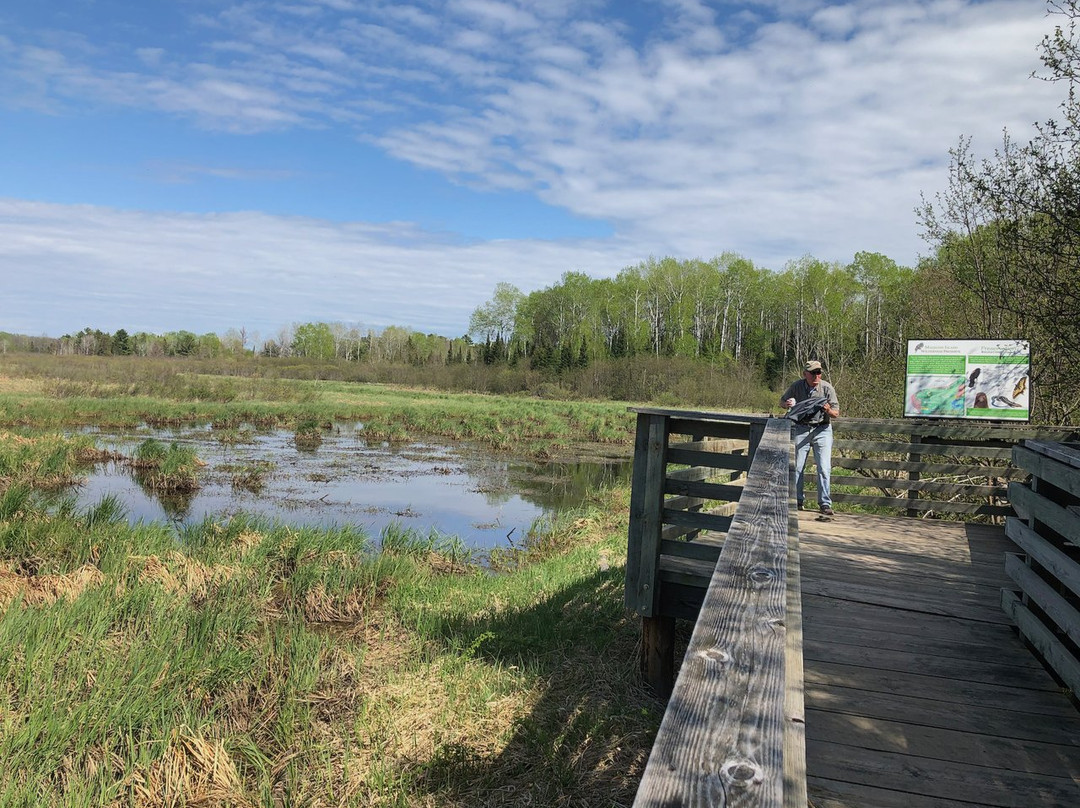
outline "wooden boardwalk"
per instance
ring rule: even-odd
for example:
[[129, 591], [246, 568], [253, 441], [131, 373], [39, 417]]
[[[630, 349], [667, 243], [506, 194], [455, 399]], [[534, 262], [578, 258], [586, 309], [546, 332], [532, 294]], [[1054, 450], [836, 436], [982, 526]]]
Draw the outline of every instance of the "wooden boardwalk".
[[833, 521], [819, 522], [809, 510], [799, 517], [803, 612], [807, 767], [810, 804], [814, 808], [955, 808], [977, 806], [1080, 807], [1080, 714], [1019, 638], [999, 604], [1001, 587], [1015, 587], [1004, 573], [1003, 553], [1018, 551], [1001, 528], [973, 524], [839, 514]]

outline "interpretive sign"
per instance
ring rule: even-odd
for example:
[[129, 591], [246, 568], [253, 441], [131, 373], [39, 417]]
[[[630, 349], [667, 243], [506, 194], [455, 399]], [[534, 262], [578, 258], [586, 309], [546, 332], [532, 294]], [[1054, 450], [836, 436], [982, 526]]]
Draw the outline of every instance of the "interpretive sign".
[[904, 417], [921, 417], [1028, 421], [1031, 397], [1030, 378], [1030, 349], [1027, 340], [909, 340], [907, 346], [907, 366]]

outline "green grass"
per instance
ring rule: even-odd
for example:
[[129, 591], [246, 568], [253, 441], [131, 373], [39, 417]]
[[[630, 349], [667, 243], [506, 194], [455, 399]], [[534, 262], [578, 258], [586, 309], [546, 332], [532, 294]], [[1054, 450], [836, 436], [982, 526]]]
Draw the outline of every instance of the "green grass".
[[352, 382], [220, 377], [188, 373], [185, 363], [121, 358], [22, 357], [19, 363], [6, 368], [8, 375], [22, 373], [0, 388], [0, 427], [57, 431], [85, 425], [116, 428], [210, 424], [227, 444], [254, 430], [274, 427], [292, 429], [301, 448], [318, 445], [322, 432], [336, 422], [362, 423], [370, 441], [407, 442], [427, 435], [472, 442], [492, 450], [546, 457], [574, 452], [582, 442], [630, 447], [635, 421], [624, 402], [552, 401], [523, 396], [448, 393]]
[[377, 553], [370, 538], [352, 529], [298, 530], [241, 516], [223, 524], [209, 519], [176, 532], [159, 525], [128, 526], [108, 500], [82, 513], [37, 510], [28, 498], [0, 516], [0, 706], [0, 756], [5, 762], [0, 805], [136, 805], [189, 803], [382, 805], [569, 804], [616, 805], [629, 802], [663, 708], [639, 683], [636, 667], [637, 627], [621, 607], [624, 491], [618, 491], [558, 528], [568, 534], [552, 540], [563, 552], [545, 551], [499, 575], [467, 562], [467, 552], [451, 537], [388, 529]]

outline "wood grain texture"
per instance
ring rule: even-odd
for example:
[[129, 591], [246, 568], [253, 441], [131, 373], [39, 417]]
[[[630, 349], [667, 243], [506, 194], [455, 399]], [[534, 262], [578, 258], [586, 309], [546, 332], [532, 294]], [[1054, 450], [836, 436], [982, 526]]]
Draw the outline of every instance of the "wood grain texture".
[[790, 429], [786, 421], [767, 427], [756, 454], [740, 504], [721, 552], [634, 804], [638, 806], [766, 806], [780, 808], [784, 803], [784, 756], [787, 630], [788, 498]]

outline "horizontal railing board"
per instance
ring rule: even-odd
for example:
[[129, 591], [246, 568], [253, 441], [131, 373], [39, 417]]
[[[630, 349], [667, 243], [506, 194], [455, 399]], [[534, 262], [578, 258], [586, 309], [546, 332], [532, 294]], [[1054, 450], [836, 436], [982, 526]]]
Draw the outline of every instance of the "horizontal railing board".
[[741, 451], [744, 455], [747, 451], [748, 445], [747, 440], [717, 439], [702, 439], [671, 443], [668, 449], [703, 451], [717, 453], [736, 454]]
[[693, 467], [684, 469], [666, 470], [666, 477], [674, 479], [695, 480], [702, 480], [707, 478], [714, 474], [714, 470], [701, 467]]
[[1080, 499], [1080, 470], [1069, 464], [1022, 446], [1013, 448], [1013, 462], [1027, 471], [1040, 480], [1044, 480]]
[[689, 421], [678, 419], [670, 419], [669, 424], [669, 433], [674, 434], [700, 436], [724, 439], [730, 439], [747, 440], [749, 433], [749, 425], [718, 422], [696, 421]]
[[1042, 621], [1023, 604], [1017, 593], [1003, 588], [1001, 595], [1002, 607], [1028, 641], [1034, 646], [1069, 689], [1074, 693], [1080, 693], [1080, 664], [1064, 645]]
[[661, 556], [660, 563], [658, 568], [660, 580], [663, 584], [676, 583], [686, 586], [695, 586], [704, 589], [708, 587], [715, 567], [715, 563], [700, 559], [683, 558], [672, 556]]
[[778, 808], [784, 805], [784, 778], [805, 779], [805, 759], [800, 769], [790, 769], [799, 762], [783, 758], [786, 720], [784, 715], [786, 634], [788, 495], [790, 432], [786, 424], [770, 425], [765, 429], [734, 521], [713, 574], [673, 692], [639, 787], [634, 806], [704, 806], [714, 804], [718, 786], [739, 796], [739, 805]]
[[696, 481], [687, 481], [666, 479], [664, 484], [663, 491], [665, 495], [677, 495], [726, 502], [737, 502], [740, 498], [744, 489], [743, 485], [722, 484]]
[[703, 512], [695, 512], [679, 511], [665, 508], [662, 512], [662, 519], [665, 524], [678, 525], [700, 529], [728, 533], [733, 517], [726, 515], [719, 515]]
[[906, 461], [838, 457], [834, 456], [832, 460], [832, 467], [858, 470], [869, 469], [886, 471], [944, 475], [965, 475], [973, 477], [1000, 477], [1008, 479], [1025, 479], [1029, 474], [1023, 470], [1011, 467], [968, 464], [952, 464]]
[[1073, 446], [1041, 440], [1030, 440], [1025, 442], [1029, 449], [1053, 458], [1074, 468], [1080, 469], [1080, 444]]
[[1010, 553], [1005, 556], [1006, 572], [1023, 592], [1042, 609], [1057, 628], [1076, 644], [1080, 645], [1080, 613], [1042, 578], [1026, 565], [1021, 557], [1015, 554]]
[[714, 564], [721, 552], [722, 542], [688, 541], [661, 541], [661, 560], [666, 556], [681, 557], [708, 561]]
[[1073, 556], [1080, 552], [1073, 547], [1073, 555], [1053, 544], [1019, 519], [1012, 516], [1006, 520], [1006, 535], [1014, 541], [1018, 547], [1048, 571], [1059, 581], [1076, 595], [1080, 597], [1080, 560]]
[[1045, 524], [1066, 539], [1075, 543], [1080, 543], [1080, 515], [1067, 508], [1057, 504], [1031, 490], [1028, 486], [1013, 482], [1009, 487], [1009, 499], [1018, 515], [1027, 521], [1034, 519]]
[[698, 509], [708, 501], [698, 497], [679, 496], [669, 498], [664, 500], [664, 507], [681, 510], [693, 510]]
[[931, 439], [961, 441], [967, 440], [1016, 442], [1032, 439], [1042, 439], [1061, 442], [1076, 441], [1080, 435], [1080, 427], [1050, 427], [1015, 424], [993, 425], [980, 422], [938, 421], [931, 422], [915, 420], [841, 418], [833, 422], [834, 428], [841, 436], [857, 433], [918, 436], [923, 442], [931, 442]]
[[832, 475], [831, 480], [833, 487], [838, 485], [867, 488], [881, 488], [961, 495], [1007, 497], [1007, 485], [995, 486], [953, 482], [941, 482], [930, 480], [910, 480], [901, 478], [881, 477], [864, 477], [852, 475]]
[[683, 537], [688, 537], [691, 541], [701, 533], [701, 529], [678, 525], [666, 525], [662, 527], [660, 535], [660, 542], [677, 540]]
[[845, 451], [880, 452], [898, 454], [919, 454], [923, 456], [949, 456], [976, 457], [989, 459], [1010, 460], [1012, 447], [988, 447], [977, 444], [958, 444], [940, 445], [921, 443], [917, 444], [906, 441], [873, 441], [836, 438], [834, 442], [834, 450]]
[[[887, 507], [926, 512], [931, 511], [945, 513], [997, 516], [1007, 516], [1013, 513], [1012, 508], [1006, 505], [992, 505], [980, 503], [971, 503], [917, 499], [878, 497], [856, 494], [843, 493], [833, 490], [830, 495], [834, 503], [841, 502], [878, 507]], [[839, 485], [834, 477], [834, 486]]]
[[726, 470], [745, 471], [750, 468], [750, 459], [744, 455], [736, 455], [732, 454], [673, 448], [669, 448], [666, 455], [667, 463]]

